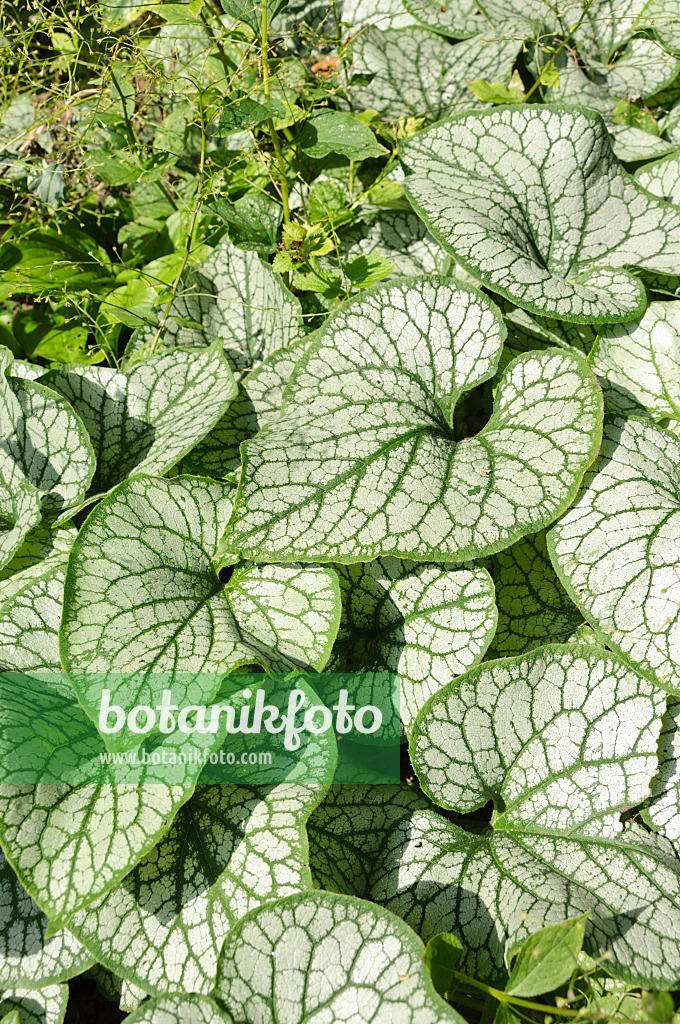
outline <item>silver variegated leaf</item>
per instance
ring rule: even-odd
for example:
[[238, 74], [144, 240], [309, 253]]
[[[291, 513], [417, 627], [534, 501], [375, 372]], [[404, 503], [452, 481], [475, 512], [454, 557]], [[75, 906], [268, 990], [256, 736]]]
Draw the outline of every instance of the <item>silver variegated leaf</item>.
[[440, 278], [414, 278], [379, 287], [344, 306], [330, 321], [296, 367], [287, 389], [281, 417], [241, 447], [244, 466], [233, 515], [221, 547], [256, 559], [355, 562], [384, 554], [427, 560], [457, 561], [489, 553], [552, 521], [572, 499], [599, 443], [601, 398], [582, 358], [567, 352], [530, 353], [515, 360], [497, 390], [493, 417], [477, 437], [458, 439], [451, 424], [459, 396], [494, 374], [505, 333], [496, 308], [480, 293]]
[[62, 1024], [66, 1013], [69, 991], [67, 985], [60, 984], [46, 986], [42, 988], [18, 988], [10, 989], [0, 992], [0, 1014], [4, 1020], [6, 1014], [16, 1013], [16, 1021], [20, 1024]]
[[480, 27], [480, 34], [453, 45], [424, 28], [412, 28], [383, 31], [375, 27], [362, 32], [353, 44], [354, 74], [373, 76], [369, 84], [353, 89], [354, 101], [367, 108], [379, 110], [384, 118], [393, 119], [412, 116], [423, 116], [435, 120], [455, 112], [479, 106], [479, 101], [468, 86], [468, 82], [479, 80], [508, 83], [517, 54], [523, 45], [524, 34], [512, 24], [498, 34], [491, 30], [485, 33], [483, 23]]
[[546, 545], [545, 532], [522, 538], [505, 550], [493, 556], [492, 567], [498, 610], [498, 625], [486, 658], [499, 658], [521, 654], [547, 643], [567, 641], [583, 621], [583, 617], [563, 588], [550, 561]]
[[371, 886], [370, 896], [401, 912], [428, 934], [442, 929], [456, 932], [468, 949], [468, 967], [492, 978], [502, 976], [505, 944], [545, 924], [589, 911], [585, 949], [595, 957], [609, 949], [608, 972], [637, 984], [674, 988], [680, 975], [679, 935], [680, 861], [668, 842], [620, 821], [622, 811], [647, 799], [657, 767], [657, 746], [666, 695], [616, 657], [593, 647], [554, 645], [524, 656], [481, 665], [436, 694], [419, 715], [411, 741], [411, 758], [425, 792], [440, 805], [465, 814], [493, 799], [495, 812], [487, 835], [471, 835], [442, 820], [437, 834], [432, 818], [420, 831], [407, 822], [395, 843], [403, 852], [388, 847]]
[[374, 860], [381, 856], [387, 837], [399, 820], [410, 817], [417, 810], [427, 809], [430, 805], [414, 785], [352, 785], [344, 784], [331, 786], [324, 800], [312, 813], [307, 824], [311, 867], [316, 887], [366, 898]]
[[680, 418], [680, 313], [674, 302], [652, 302], [641, 318], [630, 323], [601, 328], [596, 343], [588, 361], [601, 382], [608, 411], [626, 416], [633, 415], [676, 421]]
[[102, 963], [157, 996], [178, 991], [210, 994], [214, 987], [219, 951], [229, 931], [247, 912], [273, 899], [311, 889], [305, 821], [324, 793], [324, 787], [283, 784], [269, 787], [211, 786], [201, 785], [160, 842], [115, 889], [72, 919], [69, 926]]
[[94, 959], [69, 931], [63, 930], [45, 939], [49, 923], [48, 919], [24, 889], [4, 855], [0, 852], [0, 991], [8, 988], [53, 985], [78, 975], [93, 964]]
[[136, 1011], [126, 1018], [123, 1024], [232, 1024], [232, 1018], [207, 995], [190, 994], [192, 995], [170, 995], [146, 1001]]
[[228, 474], [239, 471], [241, 466], [240, 445], [243, 441], [255, 436], [260, 430], [279, 415], [285, 387], [295, 366], [313, 340], [312, 336], [303, 336], [291, 345], [272, 353], [261, 364], [244, 376], [238, 385], [238, 394], [224, 415], [210, 432], [184, 459], [181, 467], [184, 472], [224, 479]]
[[677, 570], [680, 517], [678, 512], [680, 441], [667, 431], [639, 420], [616, 417], [606, 421], [600, 454], [584, 480], [582, 492], [569, 510], [547, 534], [550, 557], [563, 586], [602, 640], [670, 692], [680, 693], [680, 578]]
[[342, 1020], [350, 1024], [369, 1019], [376, 1024], [392, 1024], [396, 1019], [405, 1024], [461, 1024], [462, 1018], [435, 991], [423, 958], [425, 950], [421, 940], [401, 921], [387, 911], [350, 897], [318, 892], [281, 899], [248, 915], [231, 933], [220, 958], [216, 994], [235, 1019], [264, 1022], [279, 1020], [284, 1012], [288, 1024], [299, 1024], [314, 1019]]
[[666, 201], [680, 206], [680, 156], [676, 153], [661, 160], [648, 164], [637, 171], [635, 176], [637, 183], [654, 195]]
[[[277, 672], [296, 667], [320, 670], [328, 660], [340, 619], [340, 599], [336, 574], [327, 567], [237, 565], [227, 584], [221, 582], [213, 561], [220, 533], [232, 508], [233, 484], [180, 476], [169, 481], [138, 475], [123, 483], [92, 512], [82, 528], [70, 555], [60, 639], [61, 656], [85, 710], [96, 722], [103, 688], [109, 688], [111, 702], [128, 709], [138, 704], [157, 705], [168, 673], [182, 674], [185, 702], [200, 705], [212, 701], [223, 675], [244, 664], [256, 663]], [[123, 733], [106, 737], [111, 749], [122, 749], [131, 741]]]
[[[225, 236], [204, 263], [189, 274], [178, 296], [174, 300], [161, 339], [161, 348], [206, 348], [218, 341], [223, 342], [225, 356], [231, 369], [239, 372], [254, 368], [273, 351], [291, 344], [301, 332], [301, 310], [299, 302], [257, 253], [240, 250]], [[149, 347], [155, 332], [146, 329], [136, 340], [135, 348]]]
[[665, 716], [659, 741], [659, 770], [652, 783], [652, 799], [642, 812], [642, 816], [649, 825], [677, 844], [680, 839], [680, 700], [672, 696], [668, 702], [668, 708]]
[[636, 267], [662, 273], [675, 273], [680, 263], [680, 211], [650, 196], [625, 175], [613, 155], [605, 125], [599, 116], [585, 109], [519, 105], [465, 115], [437, 125], [407, 141], [400, 152], [407, 172], [404, 185], [413, 205], [432, 232], [466, 269], [476, 275], [483, 283], [523, 308], [566, 321], [608, 323], [630, 320], [643, 312], [647, 301], [641, 282], [625, 268]]
[[360, 671], [395, 672], [400, 678], [400, 717], [407, 732], [421, 707], [437, 689], [480, 661], [495, 631], [497, 618], [493, 583], [487, 571], [480, 566], [404, 562], [393, 558], [379, 558], [371, 562], [337, 567], [343, 601], [343, 615], [331, 665], [338, 671]]
[[97, 454], [97, 469], [92, 482], [94, 492], [105, 492], [133, 472], [138, 473], [162, 474], [177, 464], [215, 425], [237, 394], [236, 384], [219, 345], [215, 343], [203, 352], [176, 350], [145, 360], [126, 372], [106, 367], [72, 365], [52, 371], [43, 378], [45, 384], [68, 400], [86, 426]]

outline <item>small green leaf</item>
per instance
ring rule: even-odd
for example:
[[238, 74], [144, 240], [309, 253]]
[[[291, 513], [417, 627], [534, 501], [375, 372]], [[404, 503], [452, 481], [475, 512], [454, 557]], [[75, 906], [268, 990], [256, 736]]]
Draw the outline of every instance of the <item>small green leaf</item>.
[[460, 961], [463, 951], [462, 943], [455, 935], [445, 932], [441, 932], [430, 939], [426, 947], [424, 961], [429, 970], [435, 990], [444, 998], [447, 998], [447, 993], [455, 986], [455, 980], [452, 972]]
[[299, 147], [307, 156], [317, 159], [323, 158], [330, 153], [336, 153], [353, 160], [363, 160], [370, 157], [387, 157], [387, 151], [377, 140], [371, 129], [357, 118], [347, 113], [330, 110], [323, 110], [311, 115], [306, 122], [297, 140]]
[[219, 136], [227, 136], [234, 133], [258, 127], [264, 122], [271, 118], [285, 117], [285, 108], [283, 104], [275, 99], [262, 104], [245, 96], [223, 109], [222, 116], [215, 129], [215, 134]]
[[482, 101], [498, 104], [509, 103], [519, 103], [523, 101], [524, 90], [520, 82], [506, 85], [496, 82], [489, 83], [483, 80], [479, 79], [467, 83], [470, 90]]
[[264, 253], [275, 252], [278, 232], [282, 216], [282, 207], [265, 194], [256, 194], [245, 195], [233, 203], [223, 200], [218, 200], [209, 207], [227, 223], [229, 235], [234, 244], [243, 249]]
[[526, 998], [537, 996], [553, 991], [567, 982], [579, 968], [578, 957], [583, 945], [587, 913], [575, 918], [568, 919], [557, 924], [548, 926], [535, 932], [517, 949], [509, 951], [508, 959], [514, 961], [505, 992], [510, 995]]

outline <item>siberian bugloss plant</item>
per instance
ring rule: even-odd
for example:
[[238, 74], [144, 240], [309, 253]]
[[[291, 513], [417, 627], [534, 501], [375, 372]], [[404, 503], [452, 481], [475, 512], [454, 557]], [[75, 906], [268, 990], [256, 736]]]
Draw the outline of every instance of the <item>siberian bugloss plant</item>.
[[[123, 0], [0, 3], [4, 67], [0, 133], [0, 1010], [2, 1024], [75, 1023], [79, 1001], [93, 999], [98, 1019], [159, 1024], [319, 1024], [554, 1021], [676, 1022], [680, 985], [680, 245], [680, 5], [677, 0], [472, 0], [201, 0], [140, 4]], [[293, 693], [308, 726], [298, 749], [287, 743], [263, 701]], [[388, 739], [345, 714], [352, 685]], [[257, 739], [249, 702], [258, 685], [271, 728]], [[223, 752], [258, 752], [225, 776], [214, 768]], [[389, 779], [388, 749], [401, 761]]]

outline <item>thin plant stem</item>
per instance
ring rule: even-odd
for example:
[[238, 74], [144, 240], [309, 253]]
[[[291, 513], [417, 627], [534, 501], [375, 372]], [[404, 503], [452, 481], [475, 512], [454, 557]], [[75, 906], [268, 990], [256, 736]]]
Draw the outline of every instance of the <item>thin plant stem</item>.
[[188, 264], [191, 253], [194, 247], [194, 238], [200, 212], [202, 190], [206, 157], [206, 142], [207, 138], [202, 94], [199, 88], [197, 93], [201, 126], [201, 148], [198, 173], [198, 181], [184, 253], [171, 287], [171, 294], [165, 306], [160, 320], [149, 347], [148, 355], [153, 355], [158, 348], [178, 290], [180, 282]]
[[[279, 178], [278, 182], [280, 190], [283, 208], [283, 218], [286, 225], [291, 225], [288, 187], [286, 176], [286, 169], [278, 138], [272, 118], [268, 118], [266, 124], [272, 143], [275, 155]], [[268, 10], [267, 6], [268, 0], [262, 0], [262, 31], [261, 52], [262, 76], [265, 101], [270, 101], [270, 71], [268, 53]]]

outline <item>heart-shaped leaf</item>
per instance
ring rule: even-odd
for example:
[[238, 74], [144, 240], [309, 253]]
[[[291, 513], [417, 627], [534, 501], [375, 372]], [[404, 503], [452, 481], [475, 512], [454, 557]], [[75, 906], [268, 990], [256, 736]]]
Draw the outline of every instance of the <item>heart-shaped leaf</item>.
[[563, 588], [550, 561], [544, 531], [521, 539], [512, 546], [493, 556], [492, 568], [498, 608], [498, 626], [489, 649], [488, 657], [497, 658], [521, 654], [547, 643], [567, 641], [583, 622], [583, 617]]
[[598, 115], [584, 109], [516, 105], [457, 117], [407, 140], [401, 151], [407, 174], [404, 187], [431, 231], [465, 268], [491, 288], [520, 306], [551, 317], [576, 322], [610, 323], [630, 320], [644, 311], [646, 300], [642, 283], [625, 268], [633, 267], [674, 274], [680, 258], [680, 211], [650, 196], [623, 173], [612, 152], [605, 124]]
[[652, 302], [641, 318], [628, 324], [601, 328], [595, 345], [588, 361], [601, 382], [608, 411], [624, 415], [650, 416], [655, 419], [668, 419], [676, 423], [680, 417], [680, 313], [674, 302]]
[[678, 512], [680, 497], [680, 440], [650, 423], [616, 417], [606, 421], [601, 453], [584, 480], [583, 489], [575, 503], [547, 535], [549, 554], [563, 586], [603, 641], [671, 692], [680, 693], [680, 683], [677, 632], [680, 627], [680, 580], [676, 569], [680, 516]]
[[391, 1024], [396, 1018], [408, 1024], [421, 1020], [462, 1023], [462, 1018], [436, 992], [423, 961], [425, 946], [405, 924], [393, 915], [354, 898], [317, 892], [281, 899], [248, 915], [230, 934], [220, 957], [216, 995], [236, 1020], [277, 1020], [285, 1005], [288, 1024], [301, 1024], [322, 1014], [330, 1020], [347, 1020], [356, 1017], [358, 1005], [364, 1018], [379, 1024]]
[[[182, 991], [209, 994], [214, 987], [218, 955], [226, 934], [247, 912], [272, 899], [312, 888], [304, 822], [323, 795], [324, 787], [285, 785], [266, 787], [202, 786], [182, 809], [162, 840], [112, 892], [74, 917], [68, 925], [103, 964], [154, 994]], [[327, 739], [317, 736], [316, 743], [327, 750], [329, 769], [334, 768]]]
[[[71, 686], [62, 674], [58, 648], [58, 632], [62, 611], [66, 556], [61, 554], [11, 579], [19, 583], [0, 609], [0, 631], [3, 665], [29, 675], [0, 676], [1, 707], [0, 724], [3, 776], [0, 786], [0, 841], [29, 893], [50, 917], [52, 930], [62, 925], [74, 911], [109, 890], [153, 846], [181, 806], [191, 794], [201, 766], [197, 763], [179, 769], [169, 782], [167, 769], [151, 767], [121, 782], [115, 768], [101, 766], [100, 755], [106, 751], [102, 739], [77, 702]], [[164, 747], [203, 750], [215, 745], [215, 737], [165, 737]]]
[[528, 37], [539, 32], [543, 35], [557, 29], [559, 25], [553, 5], [544, 0], [486, 0], [482, 7], [473, 0], [458, 0], [452, 3], [442, 3], [437, 0], [404, 0], [404, 6], [421, 22], [433, 30], [447, 36], [459, 39], [475, 35], [492, 27], [497, 29], [511, 19], [514, 26], [520, 24]]
[[131, 473], [162, 474], [171, 468], [203, 438], [220, 418], [237, 393], [236, 384], [223, 356], [220, 345], [216, 342], [207, 350], [198, 352], [177, 350], [144, 360], [126, 373], [106, 367], [72, 365], [49, 373], [42, 380], [52, 389], [67, 398], [86, 426], [98, 456], [97, 469], [92, 484], [95, 493], [106, 491]]
[[[255, 663], [277, 672], [296, 667], [320, 670], [327, 661], [339, 625], [340, 605], [337, 576], [324, 567], [236, 565], [227, 585], [221, 581], [212, 562], [221, 528], [231, 510], [233, 484], [182, 476], [169, 481], [138, 475], [123, 483], [91, 513], [76, 539], [69, 561], [60, 642], [61, 657], [87, 714], [97, 722], [103, 689], [110, 689], [110, 703], [128, 709], [138, 704], [157, 705], [169, 673], [181, 674], [186, 704], [208, 704], [215, 695], [223, 675], [241, 665]], [[110, 750], [123, 749], [139, 741], [127, 729], [105, 738]]]
[[482, 294], [440, 278], [403, 280], [374, 290], [346, 305], [333, 317], [296, 367], [286, 391], [282, 416], [242, 446], [243, 471], [233, 517], [220, 547], [260, 559], [354, 562], [388, 554], [409, 558], [458, 561], [503, 548], [519, 536], [549, 523], [572, 501], [584, 470], [592, 460], [599, 441], [601, 399], [582, 358], [565, 352], [530, 353], [513, 362], [497, 391], [493, 416], [479, 436], [459, 440], [452, 425], [458, 397], [494, 374], [505, 333], [496, 308]]
[[493, 583], [487, 571], [478, 565], [439, 565], [407, 562], [391, 558], [379, 558], [373, 561], [337, 567], [343, 601], [343, 615], [331, 665], [338, 671], [359, 671], [394, 672], [400, 676], [400, 719], [407, 731], [426, 700], [440, 687], [481, 660], [496, 628], [496, 612]]
[[674, 988], [680, 975], [677, 933], [680, 920], [680, 862], [667, 842], [619, 821], [622, 810], [646, 800], [657, 765], [656, 749], [666, 696], [618, 659], [595, 648], [554, 645], [518, 658], [488, 663], [469, 672], [433, 696], [417, 718], [411, 742], [411, 758], [425, 792], [439, 804], [465, 814], [493, 799], [496, 810], [486, 836], [467, 833], [432, 814], [418, 825], [412, 821], [398, 825], [372, 881], [370, 896], [401, 912], [428, 937], [433, 928], [457, 933], [467, 948], [467, 967], [494, 978], [502, 977], [505, 946], [546, 924], [589, 911], [584, 948], [594, 957], [610, 949], [609, 973], [644, 986]]

